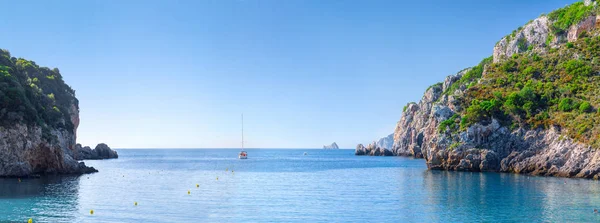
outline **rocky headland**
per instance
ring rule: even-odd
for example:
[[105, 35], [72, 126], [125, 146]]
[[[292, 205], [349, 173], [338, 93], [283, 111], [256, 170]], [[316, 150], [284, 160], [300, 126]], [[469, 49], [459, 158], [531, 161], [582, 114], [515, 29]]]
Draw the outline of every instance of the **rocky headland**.
[[391, 151], [387, 152], [375, 142], [366, 147], [359, 143], [356, 149], [356, 155], [381, 155], [410, 156], [424, 159], [429, 169], [465, 171], [486, 171], [520, 173], [549, 176], [589, 178], [600, 179], [600, 91], [600, 64], [597, 60], [600, 55], [600, 9], [595, 1], [582, 1], [565, 7], [533, 20], [504, 37], [494, 46], [492, 56], [483, 60], [478, 66], [465, 69], [428, 88], [419, 102], [406, 104], [394, 131]]
[[[12, 57], [8, 51], [0, 49], [0, 103], [0, 177], [23, 177], [50, 174], [80, 174], [98, 172], [92, 167], [88, 167], [82, 162], [78, 162], [80, 150], [76, 145], [76, 134], [79, 123], [79, 104], [73, 89], [64, 82], [58, 69], [52, 69], [38, 66], [35, 62], [19, 58]], [[101, 147], [102, 155], [107, 151]]]

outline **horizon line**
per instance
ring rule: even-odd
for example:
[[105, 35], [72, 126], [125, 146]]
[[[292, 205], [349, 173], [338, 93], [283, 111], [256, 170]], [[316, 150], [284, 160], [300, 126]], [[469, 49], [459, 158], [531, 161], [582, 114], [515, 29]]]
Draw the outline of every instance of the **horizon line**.
[[[240, 148], [218, 147], [219, 148], [203, 147], [194, 147], [176, 148], [163, 148], [159, 147], [145, 148], [140, 147], [132, 148], [122, 148], [114, 147], [110, 149], [242, 149]], [[304, 149], [323, 150], [337, 150], [335, 149], [313, 148], [281, 148], [273, 147], [270, 147], [266, 148], [243, 148], [246, 149]], [[355, 148], [353, 148], [339, 148], [339, 150], [351, 150]]]

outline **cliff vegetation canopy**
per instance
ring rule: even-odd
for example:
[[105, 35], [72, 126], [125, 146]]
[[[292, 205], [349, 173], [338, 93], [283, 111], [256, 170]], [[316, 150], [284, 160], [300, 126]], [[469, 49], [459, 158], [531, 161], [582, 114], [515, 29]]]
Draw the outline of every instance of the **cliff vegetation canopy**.
[[[518, 127], [529, 129], [556, 127], [564, 134], [578, 141], [600, 148], [600, 91], [600, 37], [597, 30], [580, 33], [576, 41], [562, 44], [556, 48], [547, 47], [544, 53], [534, 52], [530, 46], [523, 46], [528, 49], [521, 53], [515, 54], [500, 62], [492, 63], [490, 58], [485, 59], [450, 87], [448, 94], [452, 93], [462, 85], [466, 85], [466, 89], [460, 100], [461, 105], [458, 113], [440, 124], [439, 131], [461, 131], [477, 123], [489, 123], [493, 118], [514, 129]], [[596, 15], [597, 9], [596, 5], [585, 6], [582, 2], [578, 2], [548, 14], [551, 23], [550, 30], [556, 34], [563, 34], [572, 26], [588, 16]]]
[[8, 126], [20, 123], [41, 126], [45, 137], [49, 137], [49, 128], [63, 128], [73, 132], [73, 124], [70, 118], [71, 105], [78, 109], [78, 101], [75, 96], [75, 91], [63, 81], [61, 74], [57, 68], [52, 69], [38, 66], [35, 62], [20, 58], [11, 57], [10, 53], [6, 50], [0, 50], [0, 126]]

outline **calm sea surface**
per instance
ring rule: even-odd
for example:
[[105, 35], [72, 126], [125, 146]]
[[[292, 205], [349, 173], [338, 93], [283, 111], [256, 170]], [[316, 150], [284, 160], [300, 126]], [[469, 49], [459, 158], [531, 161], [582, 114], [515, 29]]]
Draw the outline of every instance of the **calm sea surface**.
[[116, 160], [86, 161], [86, 164], [96, 167], [101, 172], [77, 177], [47, 177], [36, 179], [0, 179], [0, 222], [26, 222], [30, 217], [36, 222], [466, 222], [600, 222], [600, 214], [593, 214], [594, 207], [600, 209], [600, 182], [591, 180], [555, 178], [508, 174], [428, 171], [423, 160], [397, 157], [362, 157], [353, 155], [354, 150], [296, 150], [250, 149], [248, 160], [237, 160], [238, 150], [118, 150], [120, 158]]

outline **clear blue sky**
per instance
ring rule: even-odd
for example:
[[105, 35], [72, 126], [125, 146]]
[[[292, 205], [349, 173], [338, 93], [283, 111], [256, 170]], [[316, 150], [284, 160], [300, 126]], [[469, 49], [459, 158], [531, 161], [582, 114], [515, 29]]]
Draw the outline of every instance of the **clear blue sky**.
[[317, 148], [335, 141], [343, 148], [354, 148], [357, 143], [366, 143], [392, 133], [405, 103], [419, 100], [427, 87], [464, 68], [475, 65], [483, 58], [491, 55], [494, 44], [503, 36], [541, 14], [574, 2], [570, 0], [410, 1], [271, 0], [125, 1], [2, 1], [0, 47], [9, 50], [13, 56], [34, 60], [40, 65], [59, 68], [66, 82], [74, 88], [80, 101], [81, 121], [78, 132], [78, 141], [86, 146], [104, 142], [115, 148], [237, 148], [240, 144], [240, 114], [244, 112], [246, 145], [255, 148]]

